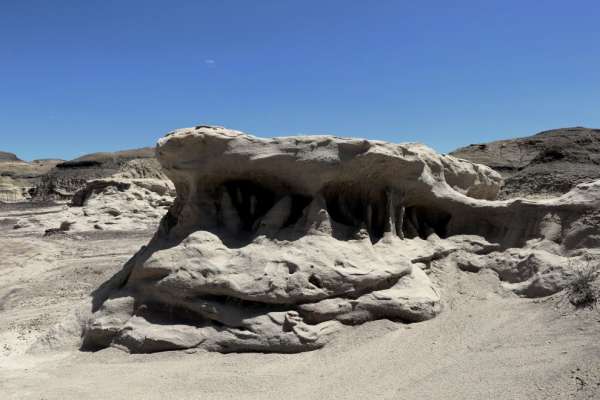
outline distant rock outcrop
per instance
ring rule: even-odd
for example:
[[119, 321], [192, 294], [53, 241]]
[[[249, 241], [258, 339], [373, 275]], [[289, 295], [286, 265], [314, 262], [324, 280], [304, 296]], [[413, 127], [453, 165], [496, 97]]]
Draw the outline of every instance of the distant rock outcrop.
[[22, 201], [25, 199], [22, 186], [21, 188], [11, 177], [0, 176], [0, 203], [9, 203]]
[[87, 181], [91, 180], [107, 178], [117, 174], [131, 178], [166, 179], [155, 157], [153, 148], [144, 148], [133, 150], [129, 150], [112, 153], [96, 153], [83, 156], [70, 161], [58, 163], [48, 174], [44, 175], [32, 194], [33, 197], [45, 199], [50, 198], [69, 199], [79, 190], [84, 187]]
[[589, 182], [600, 179], [600, 129], [592, 129], [577, 127], [545, 131], [529, 137], [497, 141], [483, 144], [474, 144], [452, 151], [451, 155], [477, 163], [486, 165], [501, 173], [505, 179], [505, 183], [501, 190], [500, 198], [508, 198], [522, 196], [546, 196], [559, 195], [567, 192], [579, 183]]
[[31, 198], [31, 194], [39, 183], [42, 177], [50, 171], [61, 160], [36, 160], [32, 162], [26, 162], [21, 160], [12, 153], [0, 152], [0, 202], [6, 203], [19, 202], [25, 201]]
[[1, 151], [0, 152], [0, 162], [11, 161], [21, 161], [15, 154], [7, 152]]
[[0, 202], [19, 202], [31, 200], [37, 201], [44, 200], [70, 200], [77, 191], [85, 187], [88, 181], [107, 178], [115, 176], [126, 179], [154, 179], [167, 180], [166, 176], [162, 172], [160, 165], [156, 159], [154, 148], [142, 148], [111, 153], [106, 152], [89, 154], [69, 161], [59, 160], [37, 160], [30, 162], [21, 161], [11, 153], [0, 153]]
[[321, 348], [341, 327], [383, 317], [408, 322], [425, 321], [442, 311], [442, 297], [428, 273], [432, 263], [455, 263], [468, 272], [492, 268], [512, 291], [526, 297], [552, 294], [566, 286], [571, 269], [589, 250], [600, 245], [600, 182], [581, 185], [560, 198], [541, 201], [493, 201], [501, 184], [500, 176], [490, 168], [439, 154], [421, 144], [400, 144], [325, 136], [286, 137], [262, 139], [219, 127], [200, 126], [174, 131], [158, 142], [157, 155], [167, 176], [173, 181], [178, 195], [151, 242], [126, 263], [122, 270], [93, 294], [91, 315], [83, 328], [83, 348], [92, 350], [113, 346], [137, 353], [190, 348], [221, 351], [297, 352]]

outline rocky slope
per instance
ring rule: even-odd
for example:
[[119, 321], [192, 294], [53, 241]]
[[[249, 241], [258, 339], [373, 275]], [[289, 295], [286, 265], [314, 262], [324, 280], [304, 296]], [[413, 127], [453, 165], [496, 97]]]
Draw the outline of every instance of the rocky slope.
[[153, 148], [144, 148], [140, 149], [129, 150], [112, 153], [96, 153], [83, 156], [75, 159], [57, 164], [54, 168], [42, 177], [32, 194], [34, 198], [42, 199], [55, 198], [69, 199], [90, 180], [106, 178], [118, 174], [130, 178], [164, 179], [165, 178], [155, 157]]
[[21, 161], [14, 153], [4, 152], [5, 151], [0, 151], [0, 162], [13, 161]]
[[50, 172], [54, 167], [63, 160], [35, 160], [31, 162], [26, 162], [19, 159], [13, 153], [3, 153], [0, 156], [0, 202], [16, 202], [25, 201], [31, 198], [32, 193], [42, 180], [44, 176]]
[[88, 154], [70, 161], [56, 160], [37, 160], [30, 162], [24, 162], [7, 152], [0, 162], [0, 202], [15, 202], [31, 200], [39, 201], [48, 200], [68, 200], [90, 180], [101, 179], [117, 175], [123, 178], [142, 179], [166, 179], [154, 155], [154, 148], [142, 148], [111, 153], [107, 152]]
[[503, 175], [505, 182], [500, 193], [500, 198], [509, 198], [518, 196], [535, 197], [544, 197], [563, 194], [567, 192], [579, 183], [589, 182], [600, 179], [600, 129], [576, 127], [545, 131], [529, 137], [497, 141], [483, 144], [474, 144], [452, 151], [451, 155], [477, 163], [487, 165]]

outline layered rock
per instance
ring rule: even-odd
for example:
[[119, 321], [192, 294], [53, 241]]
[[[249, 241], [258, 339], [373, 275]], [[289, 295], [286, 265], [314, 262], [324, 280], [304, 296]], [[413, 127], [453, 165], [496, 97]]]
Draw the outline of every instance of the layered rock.
[[11, 203], [22, 202], [31, 199], [32, 195], [36, 187], [47, 173], [57, 164], [61, 161], [57, 160], [35, 160], [31, 162], [26, 162], [19, 159], [14, 154], [0, 152], [0, 202], [5, 203]]
[[[146, 231], [153, 231], [174, 200], [174, 187], [170, 181], [151, 179], [128, 179], [115, 176], [109, 178], [89, 181], [79, 190], [74, 195], [70, 204], [47, 203], [46, 207], [34, 206], [41, 211], [27, 215], [17, 211], [13, 212], [18, 219], [13, 220], [12, 226], [13, 230], [19, 230], [20, 234], [28, 233], [33, 235], [43, 233], [47, 236], [56, 234], [65, 235], [77, 234], [81, 232], [116, 231], [123, 232]], [[30, 207], [37, 203], [23, 203], [19, 206]]]
[[7, 203], [12, 203], [22, 201], [26, 199], [27, 192], [19, 183], [10, 177], [0, 176], [0, 202]]
[[[444, 259], [463, 266], [467, 271], [490, 267], [486, 258], [495, 253], [514, 259], [510, 249], [522, 247], [536, 254], [543, 266], [543, 252], [566, 255], [588, 248], [600, 232], [593, 222], [600, 200], [600, 184], [581, 186], [561, 198], [545, 201], [493, 201], [501, 185], [501, 177], [490, 168], [439, 154], [420, 144], [399, 144], [325, 136], [262, 139], [219, 127], [200, 126], [171, 132], [157, 144], [157, 156], [166, 174], [174, 183], [178, 195], [151, 242], [126, 264], [121, 272], [94, 293], [93, 314], [84, 328], [83, 348], [96, 349], [112, 345], [137, 353], [195, 347], [220, 352], [236, 351], [295, 352], [321, 348], [341, 326], [382, 318], [416, 323], [433, 317], [442, 310], [440, 293], [427, 274], [434, 260]], [[544, 295], [561, 289], [561, 282], [537, 290], [531, 274], [518, 274], [510, 283], [529, 282], [510, 289], [524, 295]], [[518, 260], [493, 269], [504, 279], [514, 276], [505, 270], [522, 268]]]
[[104, 179], [115, 177], [130, 179], [166, 179], [156, 159], [152, 148], [142, 148], [140, 149], [128, 150], [111, 153], [107, 152], [88, 154], [73, 160], [57, 163], [55, 167], [42, 176], [31, 193], [32, 197], [36, 199], [51, 199], [70, 200], [75, 193], [86, 186], [88, 181]]
[[8, 152], [0, 151], [0, 162], [4, 162], [11, 161], [15, 162], [16, 161], [21, 161], [16, 155], [16, 154]]
[[504, 140], [480, 144], [474, 144], [455, 150], [450, 154], [464, 159], [489, 166], [502, 174], [505, 179], [500, 196], [505, 199], [520, 196], [532, 197], [553, 196], [564, 194], [579, 184], [600, 179], [600, 129], [592, 129], [580, 127], [547, 130], [528, 137]]
[[153, 148], [142, 148], [111, 153], [107, 152], [90, 154], [68, 161], [51, 159], [28, 162], [19, 160], [14, 154], [0, 152], [0, 202], [12, 202], [57, 200], [69, 201], [76, 192], [85, 187], [88, 181], [111, 178], [128, 179], [150, 179], [167, 180], [155, 156]]

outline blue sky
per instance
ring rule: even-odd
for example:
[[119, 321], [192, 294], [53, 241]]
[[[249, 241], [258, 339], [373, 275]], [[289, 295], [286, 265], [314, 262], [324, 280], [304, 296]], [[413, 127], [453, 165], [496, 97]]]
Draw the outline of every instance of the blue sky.
[[154, 145], [156, 139], [173, 128], [213, 123], [263, 136], [323, 133], [396, 141], [419, 141], [445, 152], [466, 144], [537, 133], [541, 130], [567, 126], [600, 127], [600, 1], [392, 1], [222, 0], [218, 1], [0, 0], [0, 150], [12, 151], [25, 159], [56, 157], [69, 159], [85, 153]]

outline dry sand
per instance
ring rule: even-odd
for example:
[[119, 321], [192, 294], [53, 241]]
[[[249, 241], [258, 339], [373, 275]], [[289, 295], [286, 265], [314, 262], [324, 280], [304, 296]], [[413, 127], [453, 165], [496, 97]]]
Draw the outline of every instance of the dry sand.
[[[9, 223], [0, 225], [0, 399], [388, 399], [600, 399], [600, 312], [593, 310], [574, 310], [562, 301], [560, 295], [536, 300], [522, 299], [501, 289], [496, 273], [488, 271], [475, 274], [440, 265], [432, 265], [432, 279], [442, 288], [446, 306], [441, 315], [430, 321], [408, 325], [382, 320], [347, 329], [322, 350], [298, 354], [224, 354], [200, 352], [169, 352], [145, 355], [131, 355], [112, 348], [93, 353], [79, 351], [38, 353], [26, 351], [30, 345], [51, 326], [63, 318], [96, 287], [119, 269], [124, 261], [149, 239], [151, 231], [81, 233], [48, 237], [12, 229]], [[0, 214], [0, 222], [20, 212], [3, 210]], [[53, 212], [51, 208], [34, 212]]]

